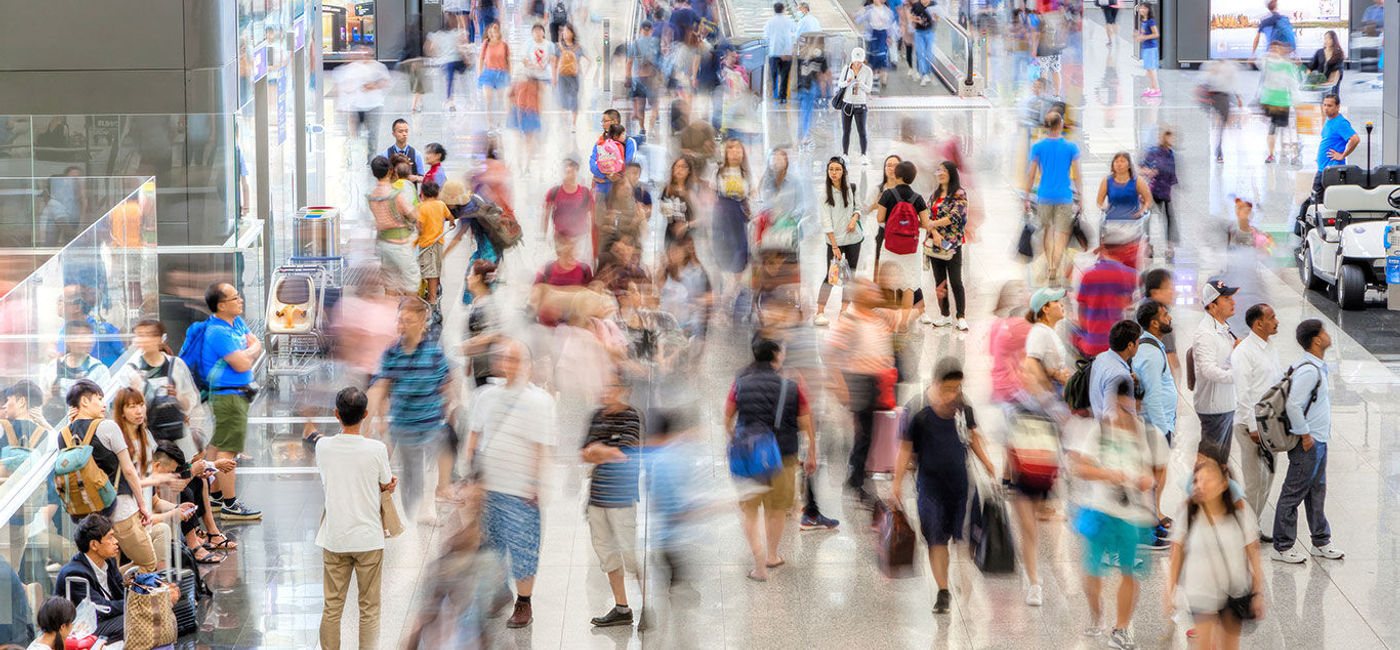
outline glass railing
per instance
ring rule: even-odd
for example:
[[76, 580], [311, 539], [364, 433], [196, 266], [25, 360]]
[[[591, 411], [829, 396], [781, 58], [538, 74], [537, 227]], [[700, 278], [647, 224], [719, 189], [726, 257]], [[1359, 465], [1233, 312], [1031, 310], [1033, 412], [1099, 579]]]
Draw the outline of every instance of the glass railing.
[[0, 267], [0, 283], [6, 286], [17, 283], [34, 272], [45, 262], [143, 184], [148, 178], [135, 176], [105, 177], [79, 176], [74, 167], [71, 173], [48, 177], [0, 178], [0, 257], [5, 261]]
[[[32, 198], [53, 187], [60, 199], [81, 198], [83, 192], [89, 193], [88, 205], [100, 210], [106, 204], [88, 188], [79, 192], [61, 177], [69, 176], [90, 177], [155, 176], [158, 186], [161, 240], [165, 244], [216, 244], [225, 242], [249, 218], [256, 216], [256, 175], [250, 173], [254, 144], [252, 129], [246, 125], [237, 125], [233, 114], [90, 114], [86, 115], [0, 115], [0, 177], [44, 179], [35, 183]], [[82, 230], [80, 228], [47, 236], [39, 232], [40, 245], [61, 246]], [[7, 227], [0, 232], [9, 235]]]
[[[158, 303], [156, 263], [156, 185], [153, 178], [137, 179], [133, 190], [109, 204], [106, 211], [20, 281], [0, 280], [0, 383], [11, 395], [0, 415], [0, 453], [4, 453], [0, 473], [0, 572], [23, 586], [23, 601], [8, 587], [0, 597], [0, 609], [17, 614], [9, 620], [32, 621], [36, 606], [52, 591], [57, 568], [77, 551], [71, 542], [72, 524], [60, 505], [52, 485], [52, 466], [58, 450], [55, 432], [68, 424], [63, 394], [78, 378], [89, 377], [102, 383], [107, 394], [115, 392], [110, 369], [130, 360], [129, 332], [136, 321], [157, 315]], [[0, 643], [28, 643], [28, 638], [0, 639]], [[8, 634], [21, 637], [26, 631], [9, 629]]]

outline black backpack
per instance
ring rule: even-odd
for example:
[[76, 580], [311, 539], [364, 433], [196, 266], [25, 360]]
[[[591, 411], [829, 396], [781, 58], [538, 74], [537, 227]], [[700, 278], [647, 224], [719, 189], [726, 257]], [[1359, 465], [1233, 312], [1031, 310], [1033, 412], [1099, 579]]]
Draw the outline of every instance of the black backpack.
[[1063, 397], [1068, 407], [1073, 411], [1084, 411], [1091, 408], [1090, 399], [1090, 376], [1092, 365], [1092, 359], [1081, 359], [1076, 361], [1076, 370], [1065, 383], [1063, 389]]
[[564, 2], [561, 0], [556, 2], [551, 10], [551, 23], [563, 25], [568, 22], [568, 11]]
[[185, 415], [177, 400], [171, 393], [173, 389], [173, 378], [171, 374], [173, 362], [167, 355], [166, 362], [144, 374], [148, 382], [152, 379], [164, 377], [170, 382], [165, 388], [147, 392], [147, 422], [153, 438], [159, 441], [176, 441], [184, 437]]

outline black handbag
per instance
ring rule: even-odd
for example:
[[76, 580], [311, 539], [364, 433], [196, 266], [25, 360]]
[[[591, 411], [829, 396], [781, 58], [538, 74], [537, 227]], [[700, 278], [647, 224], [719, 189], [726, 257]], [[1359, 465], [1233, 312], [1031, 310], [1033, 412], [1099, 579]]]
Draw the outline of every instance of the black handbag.
[[985, 500], [979, 493], [974, 492], [969, 528], [969, 543], [973, 561], [982, 573], [1009, 573], [1015, 571], [1015, 551], [1005, 504], [1000, 498], [990, 494]]
[[1024, 220], [1017, 245], [1017, 253], [1028, 261], [1034, 258], [1034, 236], [1036, 228], [1030, 219], [1028, 218]]
[[843, 86], [835, 92], [831, 100], [831, 108], [834, 110], [843, 110], [846, 104], [844, 98], [847, 88]]

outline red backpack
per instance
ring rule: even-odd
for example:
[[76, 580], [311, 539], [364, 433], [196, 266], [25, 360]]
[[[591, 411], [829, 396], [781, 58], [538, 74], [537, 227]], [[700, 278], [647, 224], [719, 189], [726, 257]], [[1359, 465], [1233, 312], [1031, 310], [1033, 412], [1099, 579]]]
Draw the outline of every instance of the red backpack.
[[[913, 203], [900, 192], [900, 188], [895, 188], [895, 194], [897, 202], [887, 216], [885, 227], [884, 246], [889, 252], [897, 254], [907, 254], [914, 253], [918, 247], [921, 224], [918, 212]], [[905, 188], [908, 193], [913, 191]]]

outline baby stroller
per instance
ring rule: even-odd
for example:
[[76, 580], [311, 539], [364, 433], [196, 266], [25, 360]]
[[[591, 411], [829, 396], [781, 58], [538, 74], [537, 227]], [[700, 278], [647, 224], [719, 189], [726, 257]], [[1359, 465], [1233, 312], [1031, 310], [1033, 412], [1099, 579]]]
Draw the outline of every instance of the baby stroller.
[[305, 379], [315, 370], [318, 359], [328, 346], [329, 340], [327, 332], [327, 294], [331, 287], [331, 276], [327, 269], [318, 265], [285, 265], [274, 271], [266, 313], [266, 338], [269, 350], [267, 376], [280, 390], [287, 385], [282, 378]]

